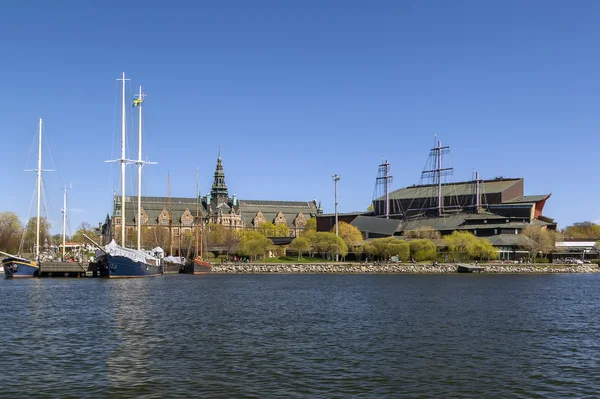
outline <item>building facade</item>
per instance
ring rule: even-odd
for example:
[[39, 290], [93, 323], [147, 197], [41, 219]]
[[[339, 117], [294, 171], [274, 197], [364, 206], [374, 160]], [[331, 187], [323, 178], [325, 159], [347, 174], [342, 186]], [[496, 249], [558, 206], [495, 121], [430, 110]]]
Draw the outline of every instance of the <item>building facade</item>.
[[[183, 243], [183, 237], [189, 233], [195, 233], [197, 229], [210, 223], [221, 225], [233, 229], [256, 229], [268, 221], [276, 225], [284, 224], [289, 228], [290, 237], [294, 237], [304, 230], [309, 219], [315, 217], [322, 212], [321, 206], [315, 201], [243, 200], [234, 195], [230, 197], [226, 183], [222, 160], [219, 153], [216, 165], [213, 182], [210, 193], [199, 198], [163, 197], [141, 197], [141, 224], [146, 231], [152, 231], [155, 237], [159, 232], [163, 236], [165, 231], [170, 231], [169, 243], [175, 248], [180, 248]], [[103, 229], [103, 242], [110, 241], [120, 232], [121, 223], [125, 223], [127, 231], [135, 231], [137, 224], [137, 196], [125, 197], [125, 215], [122, 214], [121, 197], [115, 194], [112, 215], [108, 216]]]

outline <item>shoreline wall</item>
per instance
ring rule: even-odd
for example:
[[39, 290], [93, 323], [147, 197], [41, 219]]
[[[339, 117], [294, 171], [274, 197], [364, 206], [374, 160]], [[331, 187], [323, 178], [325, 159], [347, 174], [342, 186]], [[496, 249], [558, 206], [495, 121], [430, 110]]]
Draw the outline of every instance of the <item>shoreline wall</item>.
[[[330, 264], [325, 263], [319, 264], [264, 264], [242, 263], [225, 263], [221, 264], [212, 264], [212, 273], [243, 273], [247, 274], [270, 273], [295, 274], [429, 274], [456, 273], [458, 264], [441, 264], [437, 266], [421, 264], [378, 264], [352, 263]], [[536, 265], [528, 264], [478, 264], [486, 269], [480, 273], [489, 274], [526, 274], [569, 273], [596, 273], [600, 272], [599, 266], [594, 264], [576, 265], [564, 265], [540, 264]]]

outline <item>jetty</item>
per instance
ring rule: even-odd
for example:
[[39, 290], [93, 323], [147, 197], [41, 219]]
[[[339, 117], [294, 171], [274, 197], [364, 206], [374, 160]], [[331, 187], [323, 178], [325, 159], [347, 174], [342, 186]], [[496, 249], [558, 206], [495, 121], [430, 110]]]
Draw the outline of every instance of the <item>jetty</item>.
[[45, 262], [40, 264], [40, 268], [39, 277], [86, 277], [88, 269], [88, 262]]
[[457, 267], [457, 272], [460, 273], [467, 273], [480, 272], [485, 271], [485, 268], [480, 266], [468, 264], [458, 264]]

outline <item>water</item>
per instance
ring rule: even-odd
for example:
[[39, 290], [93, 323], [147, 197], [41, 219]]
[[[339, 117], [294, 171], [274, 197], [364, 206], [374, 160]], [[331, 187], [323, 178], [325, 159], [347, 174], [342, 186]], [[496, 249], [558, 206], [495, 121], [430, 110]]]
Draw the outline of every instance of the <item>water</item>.
[[596, 397], [600, 396], [600, 275], [219, 275], [197, 276], [177, 275], [152, 278], [115, 280], [93, 279], [56, 279], [0, 280], [0, 397], [152, 397], [263, 398], [267, 397], [314, 398], [355, 397], [359, 398], [410, 397], [497, 398]]

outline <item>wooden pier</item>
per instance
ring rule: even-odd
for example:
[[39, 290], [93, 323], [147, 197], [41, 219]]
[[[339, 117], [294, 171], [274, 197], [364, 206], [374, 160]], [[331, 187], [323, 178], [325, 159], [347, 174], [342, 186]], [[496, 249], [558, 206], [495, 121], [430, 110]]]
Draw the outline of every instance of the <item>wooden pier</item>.
[[88, 263], [70, 262], [45, 262], [40, 265], [40, 277], [84, 277], [87, 275], [88, 267]]
[[479, 272], [486, 271], [484, 267], [468, 264], [458, 264], [457, 271], [459, 273], [468, 273]]

